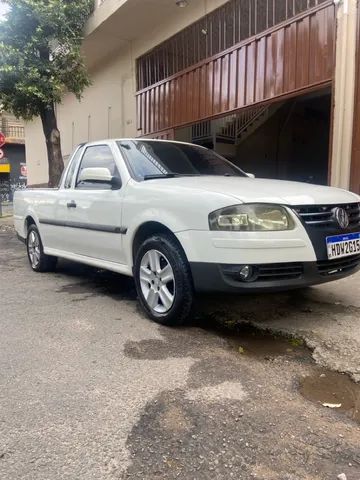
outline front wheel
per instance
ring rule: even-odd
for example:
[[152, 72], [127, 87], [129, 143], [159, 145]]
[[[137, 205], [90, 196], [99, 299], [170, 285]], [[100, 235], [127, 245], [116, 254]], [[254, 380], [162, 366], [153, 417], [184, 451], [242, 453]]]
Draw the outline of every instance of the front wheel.
[[41, 239], [40, 234], [36, 225], [32, 224], [28, 229], [26, 246], [27, 246], [27, 252], [30, 265], [33, 270], [37, 272], [47, 272], [55, 270], [57, 262], [57, 257], [50, 256], [45, 254], [43, 249], [43, 245]]
[[193, 290], [191, 274], [187, 260], [184, 253], [178, 243], [171, 235], [159, 234], [147, 239], [140, 247], [136, 256], [134, 274], [138, 296], [142, 307], [150, 318], [160, 324], [171, 326], [183, 324], [190, 314], [193, 303]]

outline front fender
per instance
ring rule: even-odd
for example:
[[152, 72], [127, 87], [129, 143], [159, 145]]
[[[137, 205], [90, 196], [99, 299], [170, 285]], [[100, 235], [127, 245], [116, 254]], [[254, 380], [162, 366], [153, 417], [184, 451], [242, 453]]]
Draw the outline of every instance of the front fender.
[[149, 222], [155, 222], [160, 224], [175, 234], [180, 231], [188, 230], [188, 228], [184, 221], [165, 210], [156, 208], [149, 208], [139, 213], [134, 217], [133, 217], [128, 225], [124, 225], [127, 229], [123, 244], [126, 261], [128, 265], [132, 266], [133, 261], [132, 256], [132, 248], [135, 236], [141, 226]]

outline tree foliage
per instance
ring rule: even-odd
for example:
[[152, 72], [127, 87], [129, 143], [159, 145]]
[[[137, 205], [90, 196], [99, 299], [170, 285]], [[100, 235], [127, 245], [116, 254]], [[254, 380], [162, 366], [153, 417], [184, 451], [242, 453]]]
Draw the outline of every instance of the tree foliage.
[[60, 102], [62, 97], [66, 91], [74, 93], [79, 99], [85, 87], [89, 85], [89, 79], [80, 51], [84, 26], [93, 8], [93, 0], [4, 0], [10, 8], [4, 21], [0, 23], [0, 100], [5, 110], [11, 111], [17, 116], [29, 120], [35, 116], [39, 116], [46, 107]]
[[66, 92], [72, 92], [78, 99], [90, 82], [81, 53], [81, 47], [83, 30], [93, 7], [93, 0], [3, 0], [10, 7], [4, 21], [0, 22], [0, 103], [4, 109], [26, 120], [40, 116], [46, 141], [49, 169], [49, 186], [56, 186], [60, 179], [64, 166], [61, 150], [60, 133], [57, 126], [55, 108]]

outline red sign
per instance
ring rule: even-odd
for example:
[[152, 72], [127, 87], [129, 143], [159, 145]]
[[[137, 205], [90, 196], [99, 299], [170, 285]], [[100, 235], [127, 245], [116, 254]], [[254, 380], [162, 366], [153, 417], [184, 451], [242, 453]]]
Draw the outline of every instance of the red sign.
[[5, 145], [6, 141], [5, 135], [1, 132], [0, 133], [0, 148]]
[[0, 151], [0, 160], [4, 158], [4, 152], [1, 148]]

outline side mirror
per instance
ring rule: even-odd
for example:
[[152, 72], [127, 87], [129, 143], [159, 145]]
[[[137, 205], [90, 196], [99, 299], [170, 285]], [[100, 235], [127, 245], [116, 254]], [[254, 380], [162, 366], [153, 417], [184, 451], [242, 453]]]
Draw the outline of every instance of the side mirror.
[[104, 167], [90, 167], [88, 168], [84, 168], [81, 172], [78, 179], [79, 182], [84, 182], [105, 183], [111, 185], [115, 189], [121, 188], [121, 178], [112, 176], [109, 169]]
[[253, 179], [256, 178], [254, 174], [246, 172], [246, 174], [248, 177]]
[[95, 168], [84, 168], [81, 172], [78, 179], [79, 182], [96, 182], [111, 183], [112, 177], [112, 176], [109, 169], [107, 168], [93, 167]]

